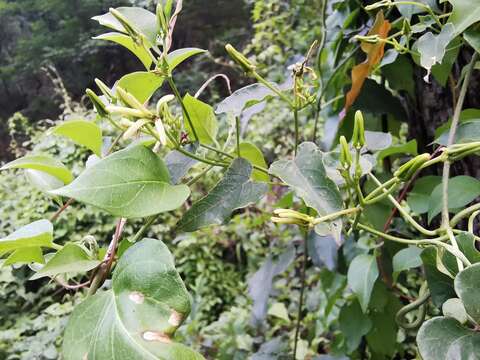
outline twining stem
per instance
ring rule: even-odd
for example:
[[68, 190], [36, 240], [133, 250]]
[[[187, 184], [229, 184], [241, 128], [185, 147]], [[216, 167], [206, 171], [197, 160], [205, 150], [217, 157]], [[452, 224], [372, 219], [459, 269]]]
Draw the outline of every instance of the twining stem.
[[398, 178], [394, 177], [393, 178], [387, 181], [379, 186], [371, 192], [365, 197], [365, 201], [368, 201], [374, 198], [375, 197], [385, 189], [391, 186], [392, 185], [394, 185], [400, 181]]
[[[447, 143], [447, 147], [451, 146], [454, 143], [456, 132], [467, 91], [471, 75], [478, 57], [478, 53], [475, 52], [467, 68], [466, 74], [462, 84], [456, 107], [455, 108]], [[442, 225], [450, 236], [451, 243], [457, 250], [459, 248], [450, 226], [448, 202], [448, 187], [451, 163], [448, 159], [444, 163], [443, 167], [442, 184]], [[463, 265], [459, 260], [458, 263], [459, 270], [463, 270]]]
[[298, 343], [299, 338], [300, 328], [302, 317], [303, 306], [304, 294], [306, 286], [306, 274], [308, 258], [308, 248], [307, 244], [308, 240], [308, 232], [305, 232], [303, 244], [304, 248], [304, 252], [303, 257], [300, 282], [301, 282], [300, 294], [299, 299], [297, 315], [297, 320], [295, 328], [293, 360], [297, 359], [296, 358]]
[[184, 114], [185, 119], [186, 118], [190, 128], [194, 137], [195, 141], [199, 141], [199, 139], [189, 113], [188, 112], [183, 102], [183, 100], [177, 87], [172, 77], [168, 77], [168, 82], [174, 94], [181, 106]]
[[480, 209], [480, 202], [476, 204], [472, 205], [464, 209], [455, 215], [450, 221], [450, 225], [452, 228], [456, 226], [462, 219], [466, 217]]
[[[424, 234], [428, 236], [436, 236], [438, 232], [426, 229], [414, 220], [397, 201], [392, 195], [388, 195], [387, 197], [392, 204], [396, 207], [405, 220], [409, 222], [415, 229]], [[371, 173], [369, 173], [369, 175], [372, 179], [377, 185], [377, 186], [381, 186], [382, 185], [380, 181]], [[383, 189], [384, 192], [387, 192], [387, 189]]]
[[154, 222], [155, 222], [157, 218], [158, 220], [159, 214], [151, 216], [147, 219], [147, 220], [141, 227], [130, 241], [131, 243], [135, 243], [136, 242], [142, 238], [146, 232]]
[[312, 224], [315, 225], [328, 221], [333, 220], [341, 216], [360, 212], [363, 209], [360, 207], [354, 207], [356, 208], [352, 208], [346, 209], [336, 212], [317, 218], [313, 220]]
[[468, 233], [469, 231], [472, 235], [474, 231], [474, 221], [476, 217], [480, 214], [480, 210], [475, 210], [470, 216], [468, 222]]

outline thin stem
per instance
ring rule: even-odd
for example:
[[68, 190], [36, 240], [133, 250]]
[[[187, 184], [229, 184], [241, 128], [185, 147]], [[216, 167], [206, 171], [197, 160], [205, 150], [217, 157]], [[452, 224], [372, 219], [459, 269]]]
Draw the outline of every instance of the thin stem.
[[269, 82], [266, 80], [256, 72], [251, 73], [253, 76], [257, 81], [265, 86], [277, 95], [284, 101], [292, 108], [296, 107], [295, 106], [289, 98], [278, 89]]
[[131, 243], [135, 243], [136, 242], [142, 238], [146, 232], [154, 222], [158, 219], [159, 215], [159, 214], [151, 216], [147, 219], [147, 220], [141, 227], [130, 241]]
[[299, 128], [298, 109], [296, 105], [293, 110], [294, 116], [295, 135], [294, 156], [295, 155], [296, 157], [299, 141]]
[[200, 179], [214, 167], [212, 166], [208, 166], [210, 167], [205, 168], [202, 172], [190, 180], [185, 184], [188, 186], [190, 186], [197, 182]]
[[174, 94], [181, 106], [184, 114], [184, 117], [186, 117], [187, 121], [192, 132], [194, 137], [195, 141], [199, 141], [199, 139], [189, 113], [188, 112], [183, 102], [183, 100], [175, 83], [172, 77], [168, 77], [168, 82]]
[[379, 186], [371, 192], [365, 197], [365, 200], [368, 201], [377, 196], [379, 193], [385, 191], [383, 190], [393, 185], [395, 185], [398, 181], [399, 183], [399, 179], [395, 177], [392, 178]]
[[[460, 92], [456, 107], [455, 108], [447, 143], [447, 147], [451, 146], [454, 142], [457, 128], [465, 99], [470, 79], [479, 53], [475, 52], [468, 66], [467, 70]], [[448, 195], [448, 187], [451, 163], [448, 159], [444, 162], [442, 180], [442, 226], [446, 229], [448, 234], [451, 234], [450, 239], [454, 248], [458, 250], [459, 248], [455, 238], [451, 230], [449, 218]], [[459, 270], [463, 269], [462, 262], [458, 261]]]
[[352, 208], [346, 209], [336, 212], [317, 218], [313, 220], [312, 224], [316, 225], [320, 223], [328, 221], [333, 220], [341, 216], [352, 214], [360, 211], [363, 209], [360, 207], [354, 207], [356, 208]]
[[[400, 205], [392, 195], [388, 195], [387, 197], [392, 204], [396, 207], [405, 220], [409, 222], [414, 228], [423, 234], [429, 236], [433, 236], [437, 235], [437, 232], [435, 231], [430, 230], [426, 229], [414, 220], [412, 216], [406, 212], [404, 208]], [[369, 173], [370, 176], [377, 185], [380, 186], [382, 185], [380, 181], [371, 173]], [[385, 188], [383, 191], [386, 192]]]
[[476, 204], [472, 205], [464, 209], [455, 215], [450, 221], [450, 225], [452, 228], [456, 226], [462, 219], [468, 216], [472, 213], [478, 211], [476, 210], [480, 210], [480, 202]]
[[300, 329], [301, 322], [302, 318], [303, 304], [304, 294], [306, 286], [306, 273], [308, 257], [308, 248], [307, 244], [308, 236], [308, 232], [305, 232], [303, 244], [304, 246], [304, 252], [302, 264], [301, 277], [300, 281], [301, 281], [300, 295], [299, 299], [297, 315], [297, 320], [295, 328], [295, 335], [293, 356], [293, 360], [297, 359], [296, 358], [298, 344]]
[[65, 204], [54, 213], [50, 219], [51, 223], [52, 222], [56, 221], [59, 216], [76, 200], [72, 198], [69, 198]]

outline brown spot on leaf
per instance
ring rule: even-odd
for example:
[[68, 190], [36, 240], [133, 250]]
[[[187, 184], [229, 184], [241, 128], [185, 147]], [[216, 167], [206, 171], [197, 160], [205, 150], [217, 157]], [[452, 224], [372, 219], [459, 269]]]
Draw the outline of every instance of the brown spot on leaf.
[[131, 294], [130, 292], [129, 299], [132, 301], [137, 304], [141, 304], [144, 302], [144, 298], [145, 298], [143, 294], [139, 292], [132, 292]]
[[176, 327], [177, 327], [182, 323], [184, 315], [174, 310], [172, 310], [172, 312], [169, 318], [168, 323], [173, 326]]

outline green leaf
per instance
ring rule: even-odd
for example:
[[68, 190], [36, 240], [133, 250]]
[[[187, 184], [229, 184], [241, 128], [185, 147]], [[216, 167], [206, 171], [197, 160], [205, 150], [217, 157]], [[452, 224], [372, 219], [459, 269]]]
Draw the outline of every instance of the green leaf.
[[149, 70], [153, 61], [152, 59], [144, 47], [137, 45], [130, 36], [121, 33], [115, 32], [110, 32], [108, 33], [102, 34], [93, 38], [93, 39], [111, 41], [123, 46], [129, 50], [140, 60], [147, 70]]
[[423, 323], [417, 335], [417, 341], [421, 357], [425, 360], [478, 360], [480, 352], [480, 333], [464, 328], [459, 322], [452, 318], [440, 317], [436, 317]]
[[343, 306], [340, 312], [338, 320], [340, 330], [345, 337], [347, 349], [347, 353], [350, 353], [357, 349], [360, 344], [362, 337], [368, 333], [372, 327], [372, 321], [363, 313], [358, 301], [354, 300], [354, 301]]
[[[136, 30], [145, 35], [151, 46], [156, 44], [157, 34], [157, 20], [156, 15], [143, 8], [137, 7], [120, 7], [115, 9], [122, 14], [133, 26]], [[125, 33], [126, 31], [122, 24], [110, 13], [106, 13], [106, 14], [95, 16], [91, 19], [98, 21], [99, 24], [120, 32]]]
[[[457, 129], [455, 136], [454, 143], [462, 143], [480, 141], [480, 119], [476, 119], [474, 120], [470, 120], [460, 123]], [[435, 140], [435, 143], [446, 146], [448, 141], [449, 131], [443, 132], [440, 137]]]
[[460, 250], [467, 258], [472, 264], [480, 262], [480, 251], [476, 248], [475, 243], [476, 245], [476, 240], [473, 234], [467, 232], [463, 232], [455, 236]]
[[117, 152], [105, 158], [84, 170], [80, 176], [69, 185], [50, 192], [53, 194], [71, 197], [81, 202], [95, 206], [104, 210], [113, 215], [127, 218], [144, 217], [176, 209], [182, 205], [191, 193], [186, 185], [170, 185], [170, 180], [167, 168], [161, 159], [149, 149], [140, 144]]
[[[449, 179], [448, 190], [448, 206], [450, 210], [462, 208], [471, 202], [480, 195], [480, 181], [472, 177], [463, 175], [461, 176], [457, 176]], [[429, 200], [429, 205], [428, 218], [429, 222], [438, 214], [441, 212], [443, 199], [442, 192], [442, 184], [438, 184], [432, 193]]]
[[[267, 169], [267, 165], [265, 161], [264, 157], [260, 149], [253, 144], [249, 142], [244, 142], [240, 144], [240, 153], [242, 158], [249, 160], [251, 164]], [[252, 175], [252, 179], [257, 181], [264, 182], [268, 182], [269, 178], [268, 174], [258, 170], [254, 169]]]
[[51, 190], [57, 189], [65, 185], [62, 181], [57, 178], [46, 173], [41, 171], [30, 169], [25, 169], [25, 175], [30, 184], [41, 191], [47, 194]]
[[366, 254], [361, 254], [354, 258], [348, 269], [348, 283], [350, 287], [357, 296], [358, 299], [363, 312], [366, 312], [370, 301], [370, 297], [376, 280], [379, 274], [376, 259], [374, 256]]
[[290, 319], [288, 315], [288, 311], [284, 303], [276, 302], [268, 309], [268, 315], [276, 317], [285, 321], [290, 322]]
[[446, 86], [448, 79], [449, 75], [451, 74], [452, 68], [458, 56], [460, 49], [462, 46], [462, 41], [460, 37], [456, 37], [448, 45], [444, 56], [440, 64], [436, 64], [432, 67], [431, 71], [433, 76], [442, 87]]
[[414, 246], [410, 246], [397, 252], [393, 258], [392, 262], [393, 264], [393, 276], [395, 280], [400, 272], [402, 271], [421, 266], [422, 264], [422, 260], [420, 256], [423, 250], [419, 248]]
[[22, 248], [14, 251], [7, 257], [3, 263], [3, 266], [11, 265], [16, 264], [37, 263], [41, 264], [45, 263], [42, 251], [40, 247], [29, 247], [27, 248]]
[[159, 240], [145, 239], [128, 249], [120, 259], [115, 269], [112, 282], [112, 290], [100, 293], [88, 298], [75, 309], [69, 320], [64, 338], [63, 355], [65, 360], [102, 359], [131, 360], [135, 359], [190, 360], [202, 360], [202, 356], [183, 345], [173, 341], [173, 334], [189, 314], [191, 307], [191, 300], [183, 282], [174, 266], [173, 258], [167, 247]]
[[457, 35], [463, 32], [471, 25], [479, 21], [480, 21], [480, 8], [476, 1], [466, 0], [447, 0], [452, 4], [453, 8], [452, 14], [449, 16], [448, 22], [453, 24], [455, 28], [455, 34]]
[[468, 320], [467, 313], [464, 306], [462, 302], [459, 298], [451, 298], [444, 302], [442, 306], [442, 311], [444, 316], [453, 318], [462, 324], [465, 324]]
[[416, 181], [414, 186], [410, 192], [407, 198], [407, 202], [412, 211], [418, 214], [422, 214], [428, 212], [429, 207], [430, 197], [433, 191], [442, 181], [441, 176], [436, 176], [431, 175], [422, 177]]
[[92, 270], [100, 264], [100, 260], [93, 260], [81, 246], [73, 243], [68, 243], [60, 250], [35, 274], [29, 280], [35, 280], [44, 277], [55, 277], [60, 274], [71, 273], [83, 273]]
[[389, 148], [392, 143], [392, 137], [390, 133], [388, 133], [377, 131], [370, 131], [366, 130], [365, 133], [365, 145], [367, 149], [373, 152], [383, 150]]
[[[200, 142], [206, 144], [210, 144], [215, 143], [218, 131], [218, 123], [213, 108], [209, 105], [195, 98], [188, 94], [186, 94], [184, 98], [184, 104], [186, 111], [190, 117], [193, 126]], [[188, 121], [185, 121], [185, 126], [191, 139], [194, 139], [193, 132]]]
[[393, 157], [393, 155], [401, 155], [406, 154], [415, 156], [418, 155], [417, 146], [417, 142], [414, 138], [414, 140], [409, 141], [400, 145], [396, 145], [388, 147], [388, 148], [381, 151], [377, 154], [377, 162], [379, 163], [383, 161], [386, 157]]
[[[460, 123], [468, 122], [474, 120], [480, 120], [480, 109], [472, 108], [468, 108], [470, 109], [464, 109], [460, 114], [459, 123], [462, 124]], [[449, 130], [451, 126], [452, 120], [450, 117], [448, 121], [444, 123], [435, 130], [435, 136], [436, 138], [440, 137], [443, 133], [448, 133]]]
[[236, 158], [232, 163], [226, 172], [222, 180], [211, 190], [209, 194], [194, 204], [184, 215], [178, 224], [179, 228], [184, 231], [191, 232], [208, 225], [217, 224], [223, 224], [228, 221], [233, 211], [247, 206], [259, 200], [267, 192], [268, 188], [267, 184], [253, 182], [250, 179], [252, 172], [252, 166], [247, 160], [240, 158]]
[[480, 53], [480, 31], [476, 29], [470, 29], [466, 31], [465, 31], [463, 35], [463, 36], [466, 41], [471, 47], [475, 49], [476, 52]]
[[407, 56], [403, 55], [402, 56], [398, 56], [395, 62], [391, 64], [387, 65], [382, 68], [382, 73], [386, 78], [388, 82], [390, 88], [399, 91], [406, 91], [413, 99], [415, 96], [414, 69], [411, 60]]
[[64, 122], [50, 130], [52, 134], [65, 136], [75, 142], [76, 144], [84, 146], [94, 152], [97, 156], [101, 157], [102, 139], [102, 131], [98, 125], [90, 121], [82, 120], [72, 120]]
[[455, 290], [459, 297], [461, 299], [468, 314], [474, 321], [480, 324], [480, 288], [478, 284], [480, 277], [480, 264], [475, 264], [468, 267], [459, 273], [456, 277], [454, 282], [455, 286]]
[[167, 61], [169, 65], [169, 67], [171, 71], [174, 69], [183, 62], [189, 58], [195, 55], [208, 52], [205, 50], [197, 48], [181, 48], [183, 49], [178, 49], [171, 52], [167, 55]]
[[448, 299], [456, 296], [453, 285], [453, 280], [448, 276], [440, 272], [437, 268], [437, 250], [435, 247], [431, 246], [423, 250], [421, 256], [425, 271], [426, 277], [433, 302], [438, 308]]
[[21, 228], [4, 238], [0, 239], [0, 255], [18, 249], [33, 248], [44, 247], [53, 248], [53, 226], [49, 220], [40, 220], [29, 224]]
[[423, 78], [427, 82], [433, 65], [437, 64], [441, 64], [446, 51], [447, 46], [455, 36], [455, 30], [452, 24], [448, 23], [443, 28], [439, 35], [435, 35], [431, 32], [427, 32], [418, 39], [416, 43], [417, 48], [420, 55], [420, 63], [427, 71], [427, 75]]
[[[279, 177], [283, 181], [293, 188], [297, 195], [301, 197], [309, 207], [314, 208], [318, 213], [321, 216], [340, 211], [343, 207], [343, 202], [337, 186], [328, 176], [323, 161], [324, 155], [314, 143], [308, 142], [303, 142], [298, 148], [297, 156], [292, 160], [281, 160], [274, 163], [270, 166], [270, 173]], [[329, 223], [327, 229], [317, 226], [316, 229], [322, 236], [330, 231], [338, 243], [340, 243], [341, 235], [342, 221], [338, 219]]]
[[148, 101], [155, 92], [155, 91], [161, 87], [165, 79], [164, 77], [156, 74], [152, 72], [139, 72], [141, 71], [128, 74], [124, 76], [118, 81], [117, 86], [125, 90], [136, 98], [142, 104]]
[[62, 181], [63, 183], [67, 184], [72, 181], [73, 177], [70, 171], [60, 162], [50, 157], [43, 155], [28, 155], [18, 159], [4, 165], [0, 170], [13, 169], [31, 169], [35, 170], [42, 171], [55, 177]]

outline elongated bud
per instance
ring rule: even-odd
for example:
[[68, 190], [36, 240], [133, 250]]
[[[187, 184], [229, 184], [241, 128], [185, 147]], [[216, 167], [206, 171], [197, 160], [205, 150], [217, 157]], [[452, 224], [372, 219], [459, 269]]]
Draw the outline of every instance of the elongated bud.
[[387, 6], [391, 6], [392, 4], [392, 0], [382, 0], [372, 4], [365, 7], [365, 10], [368, 11], [383, 7]]
[[271, 220], [272, 222], [280, 224], [292, 224], [302, 226], [305, 224], [300, 220], [299, 220], [292, 218], [286, 218], [272, 217]]
[[115, 97], [108, 86], [98, 78], [94, 78], [96, 79], [94, 80], [97, 86], [103, 94], [105, 96], [111, 100], [114, 100], [115, 98]]
[[136, 135], [138, 132], [148, 121], [144, 119], [140, 119], [135, 122], [127, 129], [123, 135], [123, 139], [127, 140], [128, 139]]
[[175, 99], [175, 96], [171, 94], [168, 94], [159, 99], [158, 103], [157, 101], [156, 112], [159, 117], [161, 113], [162, 106]]
[[150, 118], [154, 115], [142, 104], [131, 94], [127, 92], [123, 89], [117, 86], [116, 91], [117, 95], [118, 95], [122, 102], [131, 107], [140, 111], [144, 114], [144, 117]]
[[112, 114], [116, 114], [125, 116], [129, 117], [144, 118], [145, 116], [143, 112], [139, 110], [125, 107], [111, 105], [106, 107], [106, 111]]
[[352, 142], [354, 147], [358, 149], [362, 148], [365, 144], [365, 139], [364, 120], [363, 116], [361, 112], [362, 111], [357, 110], [355, 114], [354, 131], [353, 129]]
[[156, 9], [157, 23], [159, 28], [163, 34], [167, 34], [168, 33], [168, 29], [167, 22], [161, 0], [157, 5]]
[[99, 116], [103, 117], [108, 116], [108, 112], [105, 105], [102, 101], [91, 89], [86, 89], [86, 94], [92, 102]]
[[350, 167], [352, 163], [352, 159], [349, 146], [345, 137], [343, 134], [340, 138], [340, 163], [344, 168], [348, 168]]
[[291, 209], [276, 209], [272, 212], [276, 215], [281, 218], [293, 218], [301, 220], [306, 222], [310, 222], [313, 218], [310, 216]]
[[424, 153], [417, 156], [401, 166], [396, 172], [395, 170], [394, 176], [398, 178], [403, 181], [407, 180], [414, 175], [417, 170], [426, 162], [430, 159], [430, 155], [428, 153]]
[[225, 47], [226, 50], [229, 55], [237, 64], [241, 66], [243, 70], [247, 73], [254, 71], [256, 68], [246, 57], [234, 48], [231, 44], [227, 44]]
[[367, 43], [374, 44], [378, 43], [380, 41], [380, 37], [377, 35], [368, 35], [366, 36], [356, 35], [354, 38], [359, 41]]
[[164, 146], [167, 144], [167, 137], [166, 133], [165, 128], [161, 119], [157, 119], [155, 122], [155, 127], [158, 134], [161, 145]]
[[115, 18], [118, 22], [119, 21], [124, 28], [127, 33], [135, 40], [136, 39], [138, 40], [141, 36], [141, 35], [134, 27], [127, 18], [116, 9], [114, 8], [110, 8], [109, 11]]

